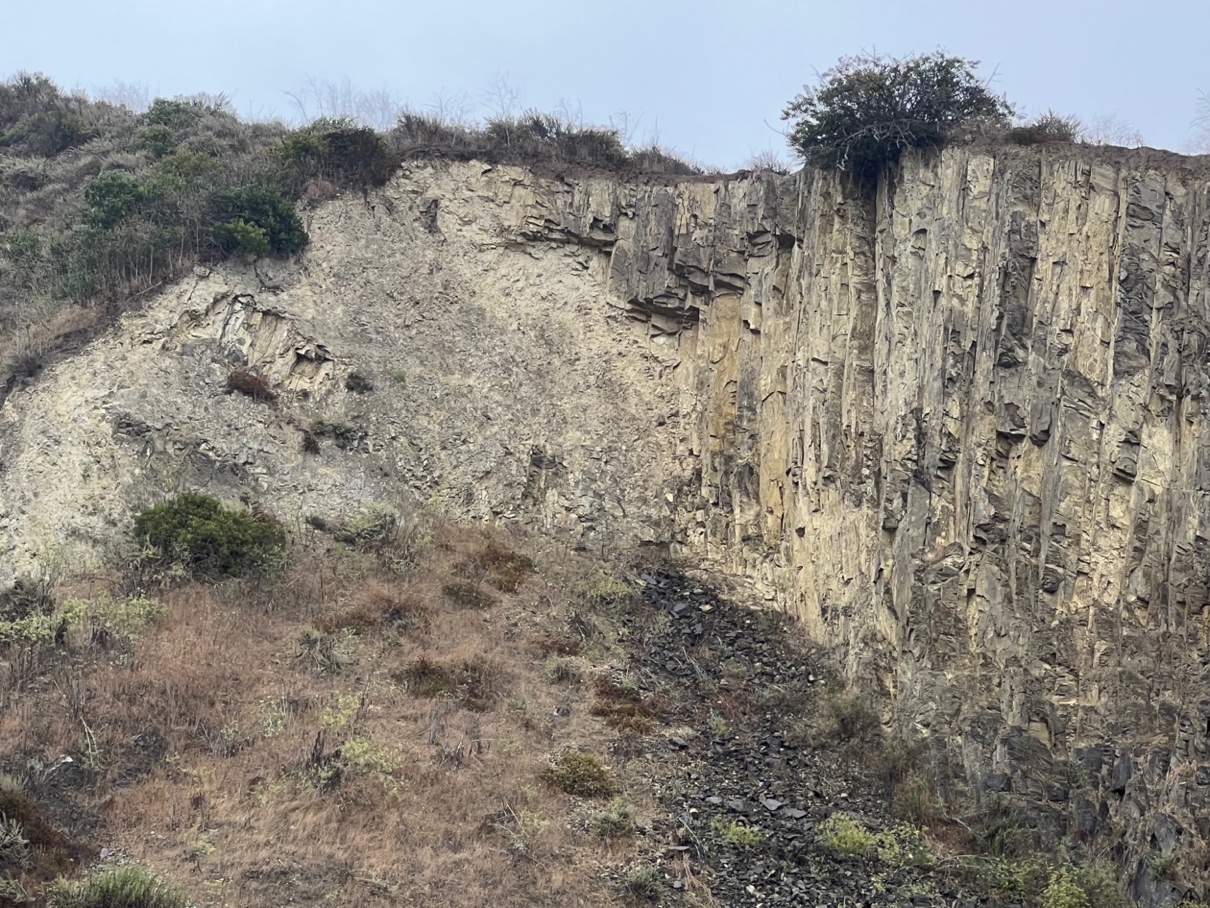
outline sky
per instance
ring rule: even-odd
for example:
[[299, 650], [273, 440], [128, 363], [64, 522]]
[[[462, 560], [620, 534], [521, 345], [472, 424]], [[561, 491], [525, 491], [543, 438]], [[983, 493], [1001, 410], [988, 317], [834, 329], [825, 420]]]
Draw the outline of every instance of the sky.
[[298, 98], [311, 116], [319, 112], [308, 86], [349, 84], [362, 91], [383, 91], [420, 110], [437, 103], [478, 116], [503, 106], [571, 111], [589, 122], [622, 125], [633, 143], [654, 140], [705, 165], [732, 170], [765, 150], [785, 151], [780, 110], [841, 56], [871, 51], [897, 56], [937, 50], [981, 61], [980, 74], [1028, 116], [1052, 110], [1086, 119], [1111, 115], [1140, 133], [1148, 145], [1189, 152], [1199, 91], [1210, 92], [1210, 1], [1180, 0], [1143, 4], [1126, 0], [1016, 0], [994, 4], [953, 0], [725, 2], [721, 0], [611, 0], [607, 2], [415, 0], [213, 0], [201, 5], [153, 0], [56, 0], [10, 5], [0, 26], [0, 78], [24, 71], [46, 73], [62, 87], [93, 90], [140, 85], [153, 97], [224, 92], [242, 115], [299, 119]]

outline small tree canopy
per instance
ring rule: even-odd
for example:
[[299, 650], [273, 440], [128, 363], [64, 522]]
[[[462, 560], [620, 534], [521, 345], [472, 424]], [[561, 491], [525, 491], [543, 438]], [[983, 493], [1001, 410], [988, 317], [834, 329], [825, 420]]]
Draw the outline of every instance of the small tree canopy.
[[896, 162], [903, 148], [939, 146], [956, 128], [976, 121], [1006, 126], [1014, 110], [1004, 99], [995, 95], [975, 75], [976, 62], [938, 52], [900, 59], [869, 55], [845, 58], [820, 77], [818, 87], [806, 89], [783, 110], [782, 118], [792, 123], [787, 137], [790, 145], [809, 162], [821, 167], [845, 169], [864, 179], [875, 175], [884, 165]]

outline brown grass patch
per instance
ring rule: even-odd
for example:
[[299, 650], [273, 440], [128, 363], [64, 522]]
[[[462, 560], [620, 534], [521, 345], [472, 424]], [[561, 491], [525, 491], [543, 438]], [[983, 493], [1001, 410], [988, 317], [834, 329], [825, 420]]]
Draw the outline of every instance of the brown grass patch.
[[459, 581], [443, 585], [442, 591], [445, 598], [453, 605], [459, 608], [477, 610], [483, 610], [492, 606], [495, 602], [495, 597], [480, 588], [478, 584]]
[[637, 688], [622, 684], [606, 676], [597, 679], [593, 686], [595, 700], [591, 710], [593, 715], [603, 717], [612, 728], [642, 735], [653, 730], [660, 719], [663, 706], [656, 695], [650, 694], [645, 697]]
[[[487, 593], [494, 607], [473, 610], [451, 601], [444, 590], [466, 581], [464, 566], [484, 551], [515, 552], [512, 541], [488, 529], [441, 526], [427, 536], [438, 543], [414, 547], [415, 565], [400, 573], [392, 553], [335, 547], [319, 536], [277, 583], [238, 580], [215, 587], [189, 584], [158, 594], [165, 614], [130, 640], [99, 650], [74, 630], [64, 660], [31, 664], [19, 696], [0, 715], [0, 761], [73, 753], [97, 768], [75, 795], [99, 814], [98, 842], [123, 849], [188, 892], [192, 901], [242, 908], [265, 904], [389, 905], [412, 902], [466, 908], [490, 903], [501, 908], [564, 903], [570, 891], [588, 908], [616, 905], [616, 896], [602, 881], [602, 865], [628, 861], [641, 844], [602, 841], [560, 790], [540, 783], [551, 751], [612, 753], [612, 778], [640, 813], [651, 808], [650, 787], [618, 749], [617, 731], [585, 707], [566, 708], [572, 686], [552, 684], [547, 663], [532, 656], [550, 627], [570, 627], [577, 602], [565, 592], [579, 561], [559, 548], [533, 557], [533, 570], [508, 568], [512, 557], [492, 553], [485, 570], [526, 575], [513, 592]], [[304, 631], [341, 640], [351, 660], [337, 671], [314, 671], [296, 657]], [[575, 661], [590, 675], [605, 669], [583, 655]]]
[[268, 402], [275, 402], [279, 395], [274, 391], [266, 378], [253, 370], [244, 368], [235, 368], [228, 376], [226, 384], [228, 391], [241, 393], [257, 401]]

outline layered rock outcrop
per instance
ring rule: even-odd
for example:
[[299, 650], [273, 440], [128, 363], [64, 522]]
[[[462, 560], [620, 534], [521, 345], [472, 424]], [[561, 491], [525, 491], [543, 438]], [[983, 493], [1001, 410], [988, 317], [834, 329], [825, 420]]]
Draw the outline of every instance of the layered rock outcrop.
[[[1141, 870], [1149, 852], [1210, 838], [1210, 694], [1207, 679], [1210, 512], [1210, 175], [1204, 161], [1146, 152], [953, 149], [905, 164], [870, 197], [830, 174], [752, 175], [671, 183], [539, 174], [473, 163], [413, 165], [379, 194], [311, 211], [312, 246], [301, 261], [268, 274], [247, 267], [197, 273], [6, 404], [0, 418], [0, 541], [16, 573], [56, 550], [93, 550], [121, 528], [134, 504], [177, 483], [259, 496], [287, 518], [352, 511], [371, 499], [505, 519], [533, 519], [594, 544], [648, 542], [754, 580], [768, 599], [800, 616], [811, 636], [838, 649], [850, 677], [889, 694], [897, 724], [928, 737], [942, 766], [932, 781], [950, 797], [1008, 794], [1027, 807], [1041, 831], [1112, 843], [1126, 833], [1138, 894], [1159, 902], [1173, 893]], [[223, 392], [234, 366], [257, 368], [283, 393], [275, 408]], [[305, 454], [301, 439], [319, 433], [322, 452]]]

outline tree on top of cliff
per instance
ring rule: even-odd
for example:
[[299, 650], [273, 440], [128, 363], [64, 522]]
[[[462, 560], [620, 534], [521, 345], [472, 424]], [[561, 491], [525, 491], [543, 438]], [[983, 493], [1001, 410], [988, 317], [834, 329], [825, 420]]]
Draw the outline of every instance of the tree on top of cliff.
[[975, 75], [976, 62], [938, 52], [900, 59], [869, 55], [843, 58], [836, 66], [821, 75], [816, 88], [807, 88], [784, 109], [782, 119], [792, 122], [787, 137], [790, 145], [810, 163], [820, 167], [844, 169], [863, 179], [875, 176], [883, 166], [896, 162], [904, 148], [939, 146], [959, 127], [976, 123], [1007, 125], [1014, 111], [1007, 101], [996, 95]]

